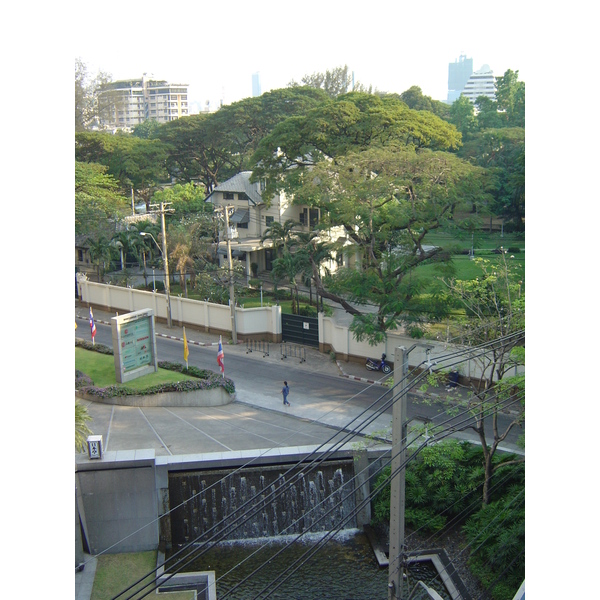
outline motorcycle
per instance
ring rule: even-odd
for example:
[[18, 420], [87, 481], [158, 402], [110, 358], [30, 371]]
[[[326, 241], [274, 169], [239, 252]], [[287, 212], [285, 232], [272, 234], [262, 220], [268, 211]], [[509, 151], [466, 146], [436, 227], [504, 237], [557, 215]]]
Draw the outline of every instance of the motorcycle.
[[382, 360], [367, 358], [366, 365], [366, 369], [373, 371], [381, 371], [385, 374], [391, 373], [392, 369], [391, 365], [386, 362], [386, 355], [387, 354], [383, 353], [381, 359]]

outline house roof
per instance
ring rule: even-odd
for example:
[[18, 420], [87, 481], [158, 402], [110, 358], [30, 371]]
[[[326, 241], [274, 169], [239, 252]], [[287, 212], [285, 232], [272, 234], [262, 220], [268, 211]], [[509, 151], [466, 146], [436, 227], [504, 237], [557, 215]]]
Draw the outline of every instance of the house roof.
[[251, 202], [255, 205], [263, 203], [262, 197], [257, 188], [257, 185], [250, 182], [251, 171], [244, 171], [237, 174], [216, 187], [207, 197], [205, 201], [209, 201], [215, 192], [234, 192], [238, 193], [245, 192]]

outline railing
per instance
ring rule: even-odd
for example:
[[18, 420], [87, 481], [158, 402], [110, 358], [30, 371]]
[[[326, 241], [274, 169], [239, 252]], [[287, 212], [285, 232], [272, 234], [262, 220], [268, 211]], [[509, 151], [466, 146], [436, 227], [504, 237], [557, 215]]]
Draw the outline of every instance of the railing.
[[282, 343], [281, 348], [281, 360], [289, 357], [300, 358], [300, 363], [306, 362], [306, 351], [305, 347], [293, 344], [286, 343]]
[[247, 339], [246, 342], [246, 354], [250, 353], [254, 351], [263, 352], [263, 357], [269, 356], [269, 341]]

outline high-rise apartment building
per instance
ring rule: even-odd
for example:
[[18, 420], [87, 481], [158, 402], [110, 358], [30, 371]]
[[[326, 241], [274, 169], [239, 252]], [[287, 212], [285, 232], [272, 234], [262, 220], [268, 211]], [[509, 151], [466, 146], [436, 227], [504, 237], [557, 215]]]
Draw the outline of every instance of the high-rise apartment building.
[[495, 100], [495, 78], [491, 69], [486, 63], [479, 70], [474, 72], [470, 77], [463, 90], [462, 95], [468, 98], [473, 104], [479, 96], [484, 96], [490, 98], [491, 100]]
[[473, 59], [461, 54], [458, 60], [455, 60], [454, 63], [449, 63], [448, 72], [448, 90], [447, 103], [452, 104], [460, 95], [473, 72]]
[[154, 120], [160, 123], [165, 123], [188, 115], [188, 101], [187, 84], [171, 84], [163, 80], [157, 80], [144, 75], [141, 79], [124, 80], [107, 83], [102, 86], [98, 94], [98, 113], [99, 127], [103, 129], [130, 129], [148, 120]]

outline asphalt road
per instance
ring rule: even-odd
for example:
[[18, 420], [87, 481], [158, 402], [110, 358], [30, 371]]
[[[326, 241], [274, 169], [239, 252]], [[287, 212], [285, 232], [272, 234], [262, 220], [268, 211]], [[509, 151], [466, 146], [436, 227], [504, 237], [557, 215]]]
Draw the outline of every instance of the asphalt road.
[[[208, 420], [213, 428], [227, 419], [225, 413], [231, 415], [231, 410], [239, 410], [251, 420], [245, 425], [253, 441], [248, 443], [257, 448], [282, 444], [282, 436], [265, 433], [272, 425], [264, 422], [264, 408], [281, 410], [281, 389], [284, 378], [290, 383], [292, 407], [288, 414], [296, 418], [293, 424], [281, 425], [282, 429], [296, 430], [299, 438], [289, 440], [287, 444], [300, 445], [318, 443], [331, 435], [331, 430], [313, 422], [311, 429], [305, 426], [312, 421], [308, 416], [316, 406], [320, 412], [331, 410], [332, 417], [321, 422], [335, 426], [343, 426], [358, 412], [381, 406], [389, 397], [384, 386], [371, 385], [342, 376], [327, 355], [316, 355], [300, 365], [299, 360], [287, 358], [284, 362], [277, 356], [262, 358], [262, 353], [245, 354], [245, 345], [225, 346], [226, 375], [235, 382], [239, 401], [220, 410], [225, 414], [213, 414], [214, 410], [198, 410], [196, 416], [190, 416], [188, 426], [195, 428], [194, 419], [201, 419], [204, 428]], [[407, 405], [408, 418], [424, 422], [443, 423], [447, 425], [458, 422], [459, 417], [449, 420], [445, 404], [409, 394]], [[139, 414], [140, 410], [120, 411], [121, 426], [130, 428], [134, 432], [150, 428], [156, 432], [157, 451], [178, 454], [176, 435], [174, 444], [165, 442], [165, 436], [161, 437], [151, 411], [144, 409], [143, 414], [125, 416], [126, 411]], [[216, 346], [201, 346], [190, 344], [189, 364], [202, 368], [217, 371]], [[183, 362], [182, 341], [157, 336], [157, 353], [160, 360]], [[185, 409], [178, 408], [167, 411], [160, 409], [160, 430], [172, 428], [166, 424], [172, 422], [174, 428], [188, 417], [179, 413]], [[235, 431], [224, 434], [219, 430], [219, 436], [212, 436], [216, 440], [215, 449], [236, 448]], [[112, 347], [111, 327], [97, 322], [96, 342]], [[94, 410], [95, 432], [108, 427], [107, 408], [89, 407]], [[515, 446], [521, 428], [514, 428], [505, 442], [510, 447]], [[499, 414], [499, 427], [501, 431], [511, 420], [510, 415]], [[212, 447], [211, 434], [207, 429], [202, 447]], [[384, 411], [390, 418], [381, 417], [379, 423], [389, 424], [392, 412], [391, 406]], [[118, 431], [114, 410], [112, 410], [112, 432]], [[466, 429], [462, 437], [476, 440], [473, 433]], [[135, 442], [135, 432], [130, 439], [120, 443], [130, 445]], [[252, 434], [255, 423], [260, 423], [256, 435]], [[294, 398], [301, 399], [302, 409], [294, 402]], [[172, 332], [177, 337], [181, 336], [181, 330]], [[491, 436], [491, 418], [487, 424]], [[188, 332], [188, 339], [193, 339], [193, 332]], [[114, 434], [111, 443], [118, 444]], [[374, 424], [368, 431], [377, 430]]]

